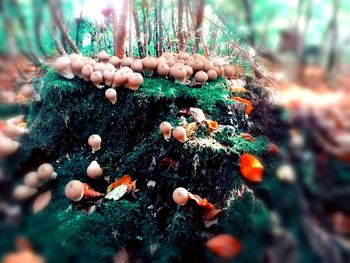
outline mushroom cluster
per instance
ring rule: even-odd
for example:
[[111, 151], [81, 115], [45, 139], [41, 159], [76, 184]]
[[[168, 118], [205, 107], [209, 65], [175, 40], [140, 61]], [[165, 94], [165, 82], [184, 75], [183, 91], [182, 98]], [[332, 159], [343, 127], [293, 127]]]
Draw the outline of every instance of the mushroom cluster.
[[[29, 172], [24, 176], [23, 181], [24, 184], [16, 186], [13, 193], [15, 199], [19, 201], [23, 201], [28, 199], [36, 194], [41, 187], [42, 187], [44, 183], [57, 178], [57, 174], [55, 173], [52, 165], [48, 163], [44, 163], [39, 166], [37, 170]], [[44, 209], [49, 203], [52, 197], [50, 190], [39, 195], [36, 199], [33, 204], [33, 212], [38, 212]]]
[[[203, 84], [208, 81], [216, 80], [221, 75], [228, 79], [234, 79], [237, 75], [238, 69], [233, 65], [228, 64], [218, 59], [209, 60], [208, 58], [200, 54], [191, 55], [182, 51], [178, 53], [165, 52], [158, 58], [147, 56], [141, 59], [128, 57], [120, 59], [115, 56], [111, 56], [104, 51], [102, 51], [97, 54], [96, 60], [92, 58], [86, 58], [79, 54], [70, 54], [69, 56], [57, 58], [54, 64], [54, 68], [64, 77], [71, 80], [75, 75], [87, 81], [91, 80], [96, 87], [101, 88], [105, 85], [114, 88], [122, 86], [136, 91], [143, 82], [143, 78], [142, 74], [147, 77], [154, 75], [172, 79], [176, 82], [181, 83], [186, 83], [189, 79], [193, 79], [195, 84]], [[105, 96], [113, 102], [114, 98], [114, 94], [110, 92]]]
[[[135, 62], [132, 58], [126, 57], [120, 60], [118, 57], [109, 55], [104, 51], [102, 51], [97, 54], [97, 58], [95, 59], [88, 57], [83, 57], [82, 55], [74, 53], [67, 56], [59, 57], [54, 61], [53, 67], [59, 74], [68, 79], [73, 79], [75, 75], [87, 81], [91, 81], [96, 87], [102, 89], [105, 85], [114, 88], [122, 86], [133, 90], [137, 90], [143, 82], [143, 78], [140, 73], [142, 70], [142, 65], [141, 61], [135, 60]], [[110, 92], [108, 97], [106, 93], [106, 96], [109, 100]]]

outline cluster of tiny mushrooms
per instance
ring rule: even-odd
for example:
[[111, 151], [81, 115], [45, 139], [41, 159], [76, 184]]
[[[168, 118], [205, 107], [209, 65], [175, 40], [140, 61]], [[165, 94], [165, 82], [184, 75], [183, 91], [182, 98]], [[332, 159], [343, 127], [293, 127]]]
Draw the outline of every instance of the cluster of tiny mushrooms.
[[[101, 89], [105, 86], [111, 87], [105, 91], [105, 95], [114, 105], [117, 101], [117, 94], [115, 88], [123, 86], [126, 88], [136, 91], [144, 81], [143, 76], [150, 77], [156, 75], [173, 80], [177, 83], [187, 84], [192, 77], [196, 84], [203, 84], [209, 81], [215, 80], [222, 75], [227, 79], [233, 79], [236, 75], [236, 70], [234, 65], [228, 64], [219, 59], [211, 61], [203, 55], [197, 54], [191, 55], [184, 52], [174, 53], [168, 52], [164, 52], [160, 57], [156, 58], [149, 56], [141, 59], [126, 57], [121, 59], [115, 56], [110, 56], [106, 51], [102, 51], [97, 54], [96, 59], [87, 57], [74, 53], [67, 56], [58, 57], [54, 62], [53, 67], [59, 74], [67, 79], [72, 79], [76, 76], [82, 78], [86, 81], [91, 81], [97, 88]], [[30, 172], [24, 176], [24, 184], [16, 187], [14, 191], [14, 197], [19, 200], [24, 200], [29, 198], [34, 195], [43, 184], [48, 181], [56, 178], [56, 174], [51, 164], [45, 163], [40, 166], [36, 172]], [[99, 198], [105, 195], [92, 189], [89, 185], [78, 180], [70, 180], [65, 187], [65, 194], [67, 198], [75, 202], [81, 201], [83, 199]], [[183, 143], [188, 140], [185, 129], [181, 126], [173, 128], [169, 122], [162, 122], [159, 127], [165, 139], [169, 139], [171, 135], [180, 142]], [[33, 211], [38, 212], [45, 208], [50, 201], [52, 196], [49, 190], [38, 197], [34, 203]], [[103, 170], [97, 161], [92, 161], [86, 170], [87, 176], [93, 179], [97, 179], [102, 176]], [[188, 201], [188, 193], [186, 189], [180, 187], [175, 189], [172, 196], [175, 203], [183, 205]], [[35, 100], [41, 99], [31, 85], [24, 85], [20, 91], [23, 96]], [[102, 140], [99, 135], [94, 134], [89, 137], [88, 141], [93, 153], [100, 150]], [[12, 153], [17, 149], [19, 144], [14, 141], [5, 141], [7, 137], [1, 136], [0, 140], [3, 145], [8, 144], [8, 152]], [[17, 130], [12, 126], [11, 133], [16, 136], [29, 132], [26, 130]]]
[[110, 56], [106, 51], [102, 51], [97, 54], [96, 59], [89, 57], [83, 57], [82, 55], [74, 53], [67, 56], [58, 57], [54, 62], [53, 67], [59, 74], [68, 79], [73, 79], [75, 75], [87, 81], [91, 81], [97, 88], [110, 87], [105, 91], [105, 95], [114, 105], [116, 102], [117, 94], [115, 88], [123, 86], [132, 90], [137, 90], [143, 82], [143, 76], [150, 77], [154, 75], [172, 79], [178, 83], [186, 83], [192, 76], [197, 84], [203, 84], [208, 81], [212, 81], [224, 74], [227, 79], [235, 77], [235, 67], [232, 65], [225, 65], [221, 60], [217, 59], [212, 62], [204, 56], [199, 54], [190, 55], [184, 52], [174, 53], [168, 52], [164, 52], [160, 57], [156, 58], [150, 56], [140, 59], [125, 56], [121, 59], [116, 56]]

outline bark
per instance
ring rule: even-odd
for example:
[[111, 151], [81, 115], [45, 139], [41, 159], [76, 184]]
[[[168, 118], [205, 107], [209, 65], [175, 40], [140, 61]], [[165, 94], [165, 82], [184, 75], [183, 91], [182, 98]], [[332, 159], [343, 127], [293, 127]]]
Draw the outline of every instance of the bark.
[[62, 35], [62, 37], [68, 44], [72, 50], [72, 51], [76, 53], [80, 53], [77, 47], [70, 37], [66, 28], [60, 16], [59, 11], [58, 5], [59, 1], [55, 0], [50, 0], [48, 1], [50, 10], [54, 20], [58, 27]]
[[42, 43], [42, 39], [41, 36], [40, 31], [42, 27], [42, 22], [43, 6], [41, 2], [42, 1], [34, 0], [32, 5], [34, 18], [34, 31], [36, 44], [43, 55], [46, 55], [46, 52]]
[[80, 44], [81, 46], [81, 39], [80, 41], [79, 36], [82, 20], [83, 22], [83, 5], [82, 3], [81, 8], [79, 18], [76, 19], [76, 25], [77, 23], [76, 28], [77, 26], [76, 33], [76, 37], [75, 42], [77, 47], [79, 47]]
[[197, 12], [196, 14], [195, 33], [195, 41], [193, 51], [193, 53], [198, 53], [200, 40], [201, 39], [202, 21], [203, 23], [204, 12], [205, 0], [198, 0]]
[[150, 36], [150, 32], [149, 17], [149, 5], [147, 1], [148, 0], [143, 0], [142, 3], [143, 20], [144, 28], [144, 39], [145, 51], [145, 55], [148, 56], [148, 48]]
[[120, 58], [123, 58], [125, 54], [125, 45], [127, 37], [127, 30], [128, 10], [128, 0], [122, 0], [120, 4], [120, 10], [118, 22], [118, 27], [116, 37], [116, 41], [117, 49], [114, 54]]
[[159, 20], [158, 5], [158, 0], [154, 0], [154, 33], [154, 49], [157, 57], [159, 53], [158, 47], [159, 49], [158, 43], [159, 45], [159, 30], [158, 32], [159, 24]]
[[[114, 51], [114, 55], [117, 55], [117, 51], [118, 47], [117, 43], [117, 39], [116, 34], [117, 36], [118, 22], [118, 17], [115, 9], [113, 7], [112, 16], [112, 21], [113, 27], [112, 25], [113, 37], [113, 43]], [[93, 37], [92, 39], [94, 39]]]
[[184, 43], [183, 26], [183, 18], [184, 4], [184, 0], [179, 0], [178, 3], [178, 33], [179, 47], [179, 51], [182, 51], [184, 48]]
[[136, 37], [138, 49], [139, 55], [140, 58], [144, 56], [144, 51], [143, 44], [141, 39], [141, 35], [140, 26], [139, 17], [137, 12], [134, 8], [133, 12], [134, 24], [135, 25]]
[[159, 15], [158, 13], [158, 18], [159, 24], [158, 22], [159, 30], [159, 43], [158, 48], [159, 54], [160, 56], [163, 52], [163, 43], [164, 39], [163, 34], [163, 14], [162, 16], [163, 10], [163, 0], [159, 0], [159, 5], [158, 9]]
[[336, 63], [337, 52], [336, 48], [338, 37], [338, 18], [339, 4], [339, 0], [333, 0], [333, 8], [332, 17], [330, 22], [331, 34], [331, 44], [330, 51], [328, 59], [327, 68], [328, 71], [331, 71], [334, 67]]
[[51, 29], [49, 30], [53, 41], [55, 45], [56, 49], [58, 52], [60, 56], [66, 55], [66, 53], [62, 45], [57, 37], [56, 26], [57, 25], [53, 24]]
[[133, 19], [133, 0], [130, 0], [129, 7], [129, 56], [132, 57], [133, 57], [133, 44], [132, 33], [133, 23], [132, 25]]
[[254, 47], [255, 45], [255, 30], [254, 26], [252, 12], [253, 14], [253, 4], [252, 0], [243, 0], [243, 3], [245, 11], [245, 17], [246, 23], [250, 31], [250, 33], [248, 39], [249, 44]]

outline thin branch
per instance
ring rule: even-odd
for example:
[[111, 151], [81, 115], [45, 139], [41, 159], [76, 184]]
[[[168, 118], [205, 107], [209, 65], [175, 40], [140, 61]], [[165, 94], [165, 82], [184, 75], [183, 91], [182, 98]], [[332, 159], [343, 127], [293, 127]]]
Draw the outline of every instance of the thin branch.
[[222, 31], [222, 32], [227, 38], [228, 43], [238, 50], [239, 50], [242, 55], [246, 58], [247, 58], [250, 63], [250, 65], [255, 72], [269, 83], [275, 88], [278, 88], [276, 84], [265, 75], [263, 74], [256, 64], [254, 60], [248, 52], [242, 48], [237, 44], [230, 40], [231, 39], [227, 32], [220, 26], [216, 23], [207, 17], [205, 17], [208, 21], [214, 25], [219, 29]]

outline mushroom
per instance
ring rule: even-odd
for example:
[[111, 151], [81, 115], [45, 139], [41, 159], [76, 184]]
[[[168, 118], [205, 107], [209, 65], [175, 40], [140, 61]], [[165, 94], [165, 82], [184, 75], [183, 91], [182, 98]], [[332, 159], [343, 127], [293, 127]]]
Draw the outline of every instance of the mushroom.
[[24, 176], [24, 184], [28, 186], [33, 188], [37, 188], [41, 187], [43, 183], [41, 179], [38, 177], [37, 172], [33, 171], [28, 173]]
[[167, 60], [167, 63], [169, 67], [171, 67], [176, 63], [174, 59], [171, 58]]
[[54, 61], [53, 68], [62, 76], [68, 79], [73, 79], [74, 77], [74, 75], [71, 68], [71, 60], [66, 56], [62, 56], [64, 57], [59, 57]]
[[72, 53], [68, 55], [69, 58], [71, 62], [72, 62], [78, 59], [82, 59], [83, 58], [81, 54], [73, 53]]
[[157, 66], [157, 62], [155, 58], [148, 56], [144, 58], [143, 57], [142, 62], [143, 66], [145, 75], [147, 76], [151, 76], [153, 75], [153, 71]]
[[30, 187], [26, 185], [19, 185], [14, 188], [14, 190], [13, 195], [16, 200], [22, 201], [29, 198], [34, 195], [37, 191], [37, 189], [35, 188]]
[[164, 62], [160, 62], [157, 66], [157, 74], [161, 76], [168, 76], [170, 71], [170, 70], [169, 66], [165, 63]]
[[208, 80], [211, 81], [216, 80], [217, 78], [217, 72], [213, 69], [212, 69], [207, 72]]
[[212, 69], [213, 69], [214, 65], [213, 67], [212, 63], [208, 62], [206, 63], [205, 63], [203, 67], [203, 71], [207, 72]]
[[102, 73], [103, 73], [103, 72], [106, 68], [106, 64], [104, 63], [99, 63], [101, 62], [97, 63], [93, 66], [94, 71], [98, 71]]
[[139, 73], [134, 73], [130, 75], [129, 74], [127, 81], [125, 85], [125, 87], [130, 89], [133, 90], [137, 90], [141, 84], [142, 84], [144, 80], [141, 74]]
[[193, 74], [193, 70], [191, 66], [187, 65], [184, 65], [184, 67], [187, 73], [187, 77], [189, 77]]
[[201, 60], [197, 60], [193, 63], [192, 68], [194, 73], [195, 73], [202, 70], [204, 65], [202, 61]]
[[99, 150], [100, 150], [101, 146], [101, 144], [102, 140], [100, 136], [96, 134], [94, 134], [90, 136], [88, 140], [88, 144], [90, 145], [92, 149], [92, 153], [94, 153]]
[[114, 105], [117, 101], [117, 93], [115, 89], [111, 88], [110, 88], [106, 90], [105, 93], [106, 98]]
[[101, 197], [104, 195], [92, 189], [89, 185], [78, 180], [70, 180], [65, 187], [65, 194], [67, 198], [75, 202], [77, 202], [83, 199], [88, 199]]
[[37, 174], [38, 178], [44, 181], [49, 180], [53, 180], [57, 178], [57, 174], [54, 171], [54, 169], [52, 165], [48, 163], [44, 163], [39, 166], [37, 170]]
[[195, 77], [194, 75], [196, 81], [200, 83], [204, 83], [208, 80], [208, 76], [207, 73], [206, 73], [203, 71], [198, 71], [195, 75]]
[[220, 67], [214, 66], [214, 68], [213, 68], [216, 72], [218, 76], [221, 76], [223, 72], [222, 73], [222, 68]]
[[113, 86], [113, 88], [121, 86], [126, 82], [127, 78], [127, 73], [125, 71], [119, 70], [117, 71], [116, 72], [114, 76], [113, 81], [112, 88]]
[[110, 57], [108, 62], [115, 66], [115, 68], [119, 68], [120, 66], [121, 60], [116, 56], [112, 56]]
[[129, 67], [125, 66], [120, 69], [120, 70], [125, 73], [127, 77], [133, 73], [133, 70]]
[[180, 205], [185, 205], [189, 199], [189, 193], [186, 189], [182, 187], [177, 187], [173, 192], [172, 197], [175, 203], [179, 204]]
[[187, 72], [184, 66], [174, 66], [170, 68], [170, 76], [174, 78], [175, 80], [175, 82], [185, 82], [187, 76]]
[[105, 69], [103, 73], [103, 77], [105, 85], [110, 86], [112, 85], [115, 73], [115, 71], [110, 69]]
[[18, 125], [10, 121], [7, 121], [4, 128], [3, 133], [6, 136], [12, 139], [14, 139], [25, 134], [28, 134], [29, 132], [29, 130], [25, 128], [21, 127]]
[[130, 67], [133, 62], [133, 59], [130, 57], [123, 57], [121, 60], [121, 65], [125, 67]]
[[185, 143], [188, 139], [187, 134], [186, 136], [186, 131], [182, 126], [178, 126], [172, 130], [172, 136], [177, 140], [182, 143]]
[[82, 74], [81, 73], [82, 69], [85, 64], [82, 58], [78, 58], [76, 59], [71, 62], [71, 66], [73, 73], [74, 74], [78, 76], [80, 78], [82, 78]]
[[40, 101], [40, 97], [33, 87], [33, 86], [29, 84], [26, 84], [22, 86], [19, 92], [20, 92], [21, 95], [27, 98], [31, 98], [35, 101]]
[[86, 58], [83, 58], [85, 64], [93, 66], [97, 63], [95, 59], [94, 61], [94, 59], [89, 57], [84, 57]]
[[100, 61], [105, 63], [108, 62], [109, 58], [110, 57], [108, 53], [104, 51], [100, 51], [97, 55], [97, 59]]
[[82, 75], [85, 81], [89, 81], [90, 79], [91, 74], [94, 72], [93, 66], [89, 64], [85, 64], [82, 69], [81, 72]]
[[115, 66], [113, 64], [109, 63], [105, 63], [105, 71], [107, 69], [111, 70], [115, 72], [116, 70]]
[[133, 62], [130, 67], [131, 67], [131, 69], [135, 72], [141, 73], [143, 70], [143, 65], [141, 60], [137, 60], [133, 61]]
[[225, 78], [229, 79], [234, 78], [235, 74], [235, 67], [232, 65], [226, 65], [223, 69]]
[[95, 71], [91, 74], [90, 79], [95, 86], [100, 89], [104, 86], [100, 84], [103, 82], [103, 74], [99, 71]]
[[32, 207], [33, 213], [37, 213], [41, 211], [47, 207], [47, 206], [50, 202], [52, 198], [52, 192], [50, 191], [46, 191], [38, 196], [35, 200], [33, 204], [33, 209]]
[[187, 60], [187, 58], [190, 56], [188, 54], [182, 51], [180, 51], [177, 56], [178, 59]]
[[164, 137], [164, 139], [168, 140], [171, 136], [172, 125], [168, 122], [165, 121], [163, 122], [159, 125], [159, 129], [163, 135]]
[[6, 157], [14, 153], [19, 148], [19, 144], [18, 142], [11, 139], [3, 135], [0, 135], [0, 157]]
[[87, 176], [93, 179], [97, 179], [97, 178], [101, 177], [102, 173], [103, 173], [103, 169], [101, 167], [97, 162], [98, 161], [92, 161], [88, 167], [87, 170]]

